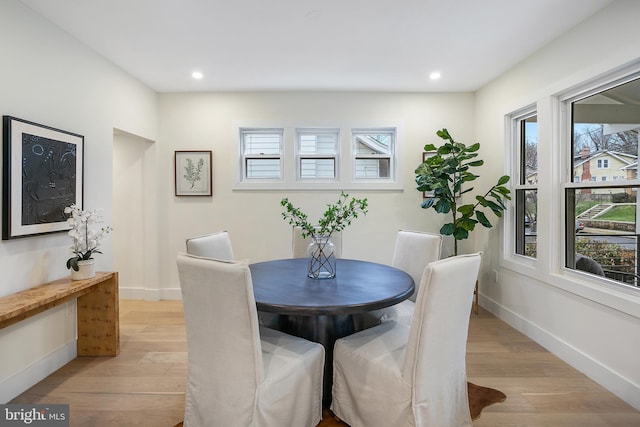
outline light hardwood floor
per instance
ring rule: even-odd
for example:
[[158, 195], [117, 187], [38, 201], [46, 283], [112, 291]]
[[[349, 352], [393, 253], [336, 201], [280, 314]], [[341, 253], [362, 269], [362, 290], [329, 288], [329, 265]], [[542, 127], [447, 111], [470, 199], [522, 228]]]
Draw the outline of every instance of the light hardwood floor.
[[[121, 352], [118, 357], [89, 357], [77, 358], [13, 400], [12, 403], [70, 403], [71, 426], [129, 426], [172, 427], [182, 420], [187, 367], [185, 332], [181, 301], [151, 302], [120, 300]], [[507, 395], [507, 401], [487, 407], [474, 423], [474, 427], [525, 426], [563, 427], [568, 426], [617, 426], [621, 427], [640, 426], [640, 413], [506, 324], [481, 309], [479, 315], [472, 315], [467, 350], [468, 380], [476, 384], [499, 389]], [[325, 427], [344, 425], [328, 418], [319, 425]]]

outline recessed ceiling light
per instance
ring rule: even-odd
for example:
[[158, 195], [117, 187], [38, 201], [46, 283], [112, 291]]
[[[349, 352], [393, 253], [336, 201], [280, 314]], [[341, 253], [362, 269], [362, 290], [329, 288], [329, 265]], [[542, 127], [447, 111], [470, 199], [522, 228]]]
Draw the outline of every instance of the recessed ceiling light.
[[441, 76], [442, 75], [438, 72], [433, 72], [429, 75], [430, 79], [435, 80], [439, 79]]
[[199, 71], [194, 71], [192, 74], [192, 76], [193, 78], [198, 80], [203, 78], [203, 73]]

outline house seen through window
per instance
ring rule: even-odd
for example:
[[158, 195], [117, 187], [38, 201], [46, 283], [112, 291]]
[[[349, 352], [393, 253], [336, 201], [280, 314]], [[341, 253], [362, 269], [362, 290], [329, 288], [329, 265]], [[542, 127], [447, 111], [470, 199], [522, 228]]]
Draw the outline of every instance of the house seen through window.
[[393, 171], [392, 154], [394, 150], [395, 138], [395, 129], [361, 129], [352, 131], [353, 148], [354, 156], [354, 179], [372, 179], [388, 179], [392, 177]]
[[567, 102], [570, 115], [572, 154], [571, 160], [572, 180], [565, 185], [566, 209], [566, 266], [635, 287], [640, 286], [640, 273], [638, 262], [640, 229], [637, 192], [640, 185], [638, 178], [638, 133], [640, 129], [640, 79], [633, 80], [609, 85], [588, 96], [580, 95]]

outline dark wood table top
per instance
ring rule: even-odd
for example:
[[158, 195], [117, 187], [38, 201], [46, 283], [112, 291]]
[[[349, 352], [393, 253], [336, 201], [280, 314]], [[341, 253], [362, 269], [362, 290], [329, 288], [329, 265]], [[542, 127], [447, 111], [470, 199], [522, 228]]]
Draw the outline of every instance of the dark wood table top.
[[407, 299], [414, 292], [414, 282], [410, 275], [394, 267], [365, 261], [345, 259], [337, 259], [336, 277], [332, 279], [312, 279], [307, 276], [307, 258], [291, 258], [250, 264], [255, 300], [260, 311], [291, 315], [330, 315], [353, 314], [387, 307]]

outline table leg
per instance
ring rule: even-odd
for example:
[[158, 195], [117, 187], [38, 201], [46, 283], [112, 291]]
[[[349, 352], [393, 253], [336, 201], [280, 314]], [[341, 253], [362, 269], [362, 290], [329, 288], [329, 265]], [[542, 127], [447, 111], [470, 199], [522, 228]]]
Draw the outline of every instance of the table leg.
[[352, 315], [326, 315], [308, 316], [280, 315], [279, 329], [284, 332], [322, 344], [325, 349], [325, 361], [323, 381], [323, 400], [325, 404], [330, 403], [331, 399], [333, 364], [333, 348], [336, 340], [354, 333], [354, 324]]
[[96, 285], [94, 290], [77, 298], [77, 327], [78, 331], [77, 346], [77, 356], [117, 356], [119, 352], [119, 303], [117, 274], [112, 278]]

